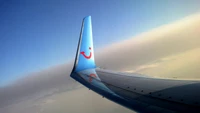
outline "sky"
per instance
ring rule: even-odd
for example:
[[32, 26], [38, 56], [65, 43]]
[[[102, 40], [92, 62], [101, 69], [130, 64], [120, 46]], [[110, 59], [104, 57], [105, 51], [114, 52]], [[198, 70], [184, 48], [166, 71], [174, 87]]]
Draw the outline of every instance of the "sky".
[[151, 0], [108, 0], [75, 0], [77, 1], [66, 0], [0, 0], [0, 78], [0, 86], [6, 85], [19, 78], [28, 75], [33, 72], [38, 71], [57, 65], [66, 63], [74, 59], [80, 32], [81, 24], [83, 17], [90, 15], [92, 16], [94, 47], [99, 48], [127, 39], [141, 33], [152, 29], [162, 25], [170, 23], [192, 14], [199, 12], [200, 10], [199, 0], [169, 0], [165, 1]]

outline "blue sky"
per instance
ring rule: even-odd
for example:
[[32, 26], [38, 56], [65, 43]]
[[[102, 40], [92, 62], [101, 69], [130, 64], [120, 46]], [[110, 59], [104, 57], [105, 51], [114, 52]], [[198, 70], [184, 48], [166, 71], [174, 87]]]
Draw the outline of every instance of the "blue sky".
[[7, 84], [15, 80], [32, 72], [37, 71], [56, 65], [66, 63], [74, 59], [81, 26], [82, 18], [88, 15], [92, 15], [93, 33], [95, 48], [99, 48], [134, 36], [140, 33], [162, 25], [167, 24], [180, 19], [184, 17], [200, 11], [200, 4], [199, 0], [142, 0], [69, 0], [0, 0], [0, 79], [0, 86]]

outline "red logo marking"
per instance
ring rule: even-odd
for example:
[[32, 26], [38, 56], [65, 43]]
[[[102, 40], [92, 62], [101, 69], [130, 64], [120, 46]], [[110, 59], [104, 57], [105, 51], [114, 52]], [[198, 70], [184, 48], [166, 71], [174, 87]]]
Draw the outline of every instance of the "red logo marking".
[[[92, 55], [92, 53], [91, 51], [89, 56], [85, 55], [85, 52], [83, 51], [79, 53], [82, 54], [86, 59], [90, 59]], [[88, 48], [91, 50], [91, 47]]]
[[93, 77], [96, 78], [96, 74], [90, 74], [89, 77], [90, 75], [89, 80], [89, 82], [92, 82]]

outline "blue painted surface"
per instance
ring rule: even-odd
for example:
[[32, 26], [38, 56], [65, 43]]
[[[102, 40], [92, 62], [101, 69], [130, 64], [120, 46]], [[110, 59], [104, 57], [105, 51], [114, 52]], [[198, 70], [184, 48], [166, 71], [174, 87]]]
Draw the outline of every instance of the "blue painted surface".
[[95, 68], [96, 66], [94, 60], [94, 51], [93, 44], [92, 27], [91, 16], [88, 16], [83, 19], [82, 32], [80, 38], [81, 38], [80, 47], [80, 51], [77, 52], [79, 52], [77, 64], [75, 70], [76, 72], [87, 69], [91, 68]]

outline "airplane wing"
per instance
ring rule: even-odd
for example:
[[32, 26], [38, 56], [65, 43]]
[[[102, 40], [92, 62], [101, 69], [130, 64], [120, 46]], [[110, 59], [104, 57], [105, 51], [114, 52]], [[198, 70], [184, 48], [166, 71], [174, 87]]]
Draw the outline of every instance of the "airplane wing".
[[135, 74], [129, 75], [98, 68], [97, 68], [95, 63], [94, 56], [93, 40], [92, 31], [91, 16], [88, 16], [83, 19], [79, 41], [75, 60], [73, 69], [70, 76], [85, 86], [97, 93], [108, 99], [128, 108], [137, 112], [158, 113], [167, 113], [182, 112], [191, 113], [200, 112], [200, 81], [179, 80], [161, 79], [142, 76]]

